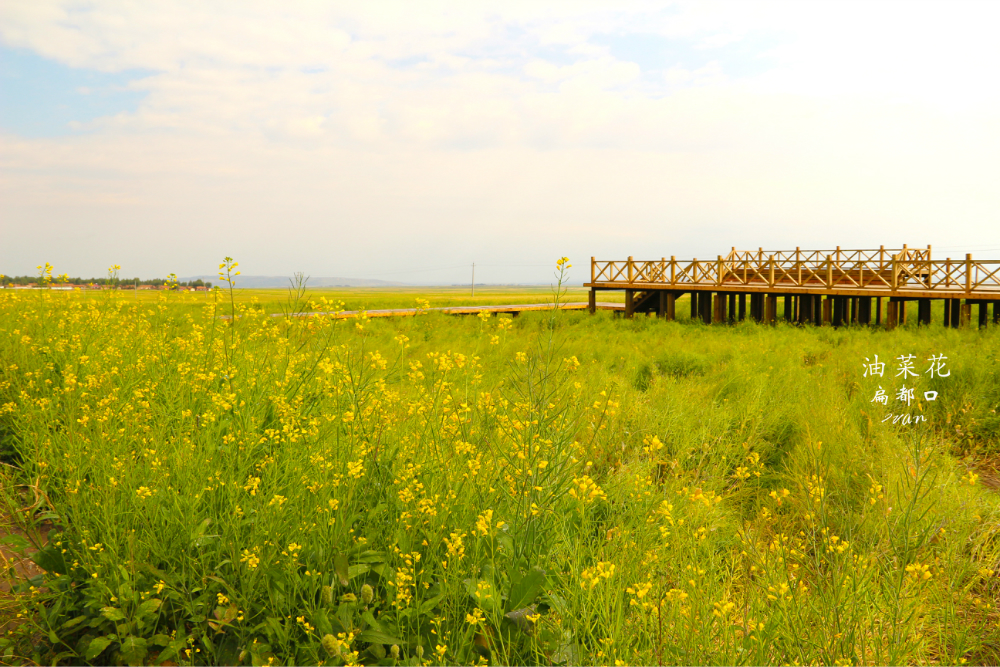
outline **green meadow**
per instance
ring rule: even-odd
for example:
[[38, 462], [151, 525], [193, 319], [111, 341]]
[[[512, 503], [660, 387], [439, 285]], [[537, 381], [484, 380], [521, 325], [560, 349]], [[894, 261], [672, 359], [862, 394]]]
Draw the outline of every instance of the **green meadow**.
[[[552, 289], [443, 289], [223, 290], [209, 294], [0, 291], [0, 539], [9, 593], [0, 594], [0, 662], [50, 664], [913, 664], [996, 664], [1000, 659], [1000, 513], [994, 472], [1000, 449], [1000, 339], [996, 329], [903, 326], [895, 330], [754, 324], [705, 326], [687, 319], [686, 299], [678, 303], [679, 322], [549, 310], [510, 317], [449, 316], [432, 312], [398, 318], [270, 317], [274, 313], [552, 301]], [[560, 300], [585, 301], [585, 292], [575, 287]], [[24, 559], [42, 573], [22, 577]]]

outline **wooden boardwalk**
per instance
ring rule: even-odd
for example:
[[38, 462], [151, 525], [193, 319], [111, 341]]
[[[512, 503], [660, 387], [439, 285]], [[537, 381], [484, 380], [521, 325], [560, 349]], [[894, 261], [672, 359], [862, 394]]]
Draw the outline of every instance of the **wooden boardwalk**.
[[691, 316], [707, 323], [736, 322], [748, 317], [759, 322], [774, 322], [778, 317], [779, 299], [784, 299], [783, 318], [789, 321], [821, 325], [876, 324], [892, 328], [906, 321], [908, 303], [916, 300], [918, 323], [930, 324], [932, 299], [944, 300], [944, 326], [964, 326], [972, 321], [972, 307], [978, 306], [978, 324], [985, 327], [989, 321], [988, 307], [993, 303], [993, 324], [1000, 324], [1000, 260], [974, 260], [970, 254], [963, 260], [932, 260], [932, 247], [913, 249], [904, 245], [901, 249], [850, 250], [814, 251], [797, 249], [793, 251], [733, 251], [714, 260], [677, 261], [675, 257], [649, 261], [607, 261], [591, 259], [590, 301], [594, 305], [598, 291], [625, 290], [625, 317], [632, 317], [635, 312], [654, 312], [659, 316], [674, 320], [676, 299], [685, 294], [690, 295]]
[[[480, 313], [488, 313], [492, 315], [509, 314], [516, 317], [522, 312], [543, 311], [553, 310], [554, 303], [543, 303], [539, 304], [521, 304], [441, 307], [422, 309], [413, 308], [316, 312], [301, 313], [295, 316], [304, 317], [326, 316], [338, 319], [355, 318], [364, 315], [369, 318], [414, 316], [425, 313], [436, 312], [451, 315], [476, 315]], [[625, 305], [618, 303], [611, 303], [572, 302], [560, 304], [559, 310], [578, 310], [595, 309], [625, 312]], [[284, 315], [276, 313], [276, 318]]]

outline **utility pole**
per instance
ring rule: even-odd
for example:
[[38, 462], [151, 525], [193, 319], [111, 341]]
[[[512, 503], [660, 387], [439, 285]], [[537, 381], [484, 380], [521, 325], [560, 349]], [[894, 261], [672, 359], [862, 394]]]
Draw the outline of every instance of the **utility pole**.
[[475, 263], [473, 263], [472, 266], [472, 279], [471, 292], [471, 296], [474, 297], [475, 293]]

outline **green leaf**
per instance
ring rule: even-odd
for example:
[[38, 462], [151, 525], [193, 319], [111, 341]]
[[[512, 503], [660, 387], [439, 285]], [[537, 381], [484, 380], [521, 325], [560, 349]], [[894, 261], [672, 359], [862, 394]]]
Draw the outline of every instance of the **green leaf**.
[[188, 636], [187, 635], [176, 638], [170, 642], [167, 648], [159, 654], [158, 661], [162, 663], [176, 656], [187, 645]]
[[110, 637], [97, 637], [91, 641], [84, 654], [84, 658], [89, 661], [93, 660], [105, 650], [111, 642]]
[[169, 645], [171, 640], [169, 636], [164, 634], [156, 634], [150, 640], [152, 644], [160, 646], [165, 646]]
[[66, 630], [70, 629], [74, 627], [85, 620], [86, 620], [87, 616], [78, 616], [68, 620], [62, 624], [61, 629]]
[[539, 568], [532, 568], [529, 572], [514, 585], [511, 590], [507, 602], [507, 610], [512, 611], [524, 608], [532, 604], [539, 593], [544, 588], [546, 580], [546, 575], [545, 571]]
[[464, 582], [468, 593], [477, 606], [488, 612], [496, 612], [498, 608], [499, 599], [499, 595], [496, 589], [489, 580], [481, 579], [466, 579]]
[[348, 579], [350, 580], [367, 573], [370, 569], [369, 565], [361, 564], [351, 565], [348, 569]]
[[419, 610], [422, 615], [434, 609], [437, 605], [444, 597], [444, 595], [438, 595], [436, 596], [424, 601], [420, 605]]
[[142, 665], [148, 652], [146, 639], [138, 637], [130, 636], [123, 641], [121, 645], [121, 652], [127, 663], [131, 666]]
[[405, 646], [406, 642], [400, 639], [376, 630], [367, 630], [360, 633], [357, 637], [361, 641], [374, 644], [393, 645]]
[[339, 584], [342, 586], [346, 586], [349, 581], [349, 567], [348, 558], [346, 554], [341, 553], [336, 555], [334, 559], [334, 571], [337, 576]]
[[9, 534], [0, 539], [0, 544], [9, 544], [13, 550], [19, 552], [30, 546], [30, 543], [22, 536], [15, 534]]
[[138, 607], [137, 614], [139, 618], [143, 618], [147, 616], [151, 616], [155, 614], [163, 602], [155, 597], [144, 602]]
[[48, 572], [58, 574], [67, 574], [68, 571], [61, 551], [53, 546], [47, 546], [31, 555], [31, 560], [37, 564], [42, 569]]
[[102, 615], [106, 618], [111, 621], [120, 621], [125, 619], [125, 615], [123, 614], [121, 610], [113, 607], [103, 607], [101, 610]]
[[385, 553], [379, 551], [370, 550], [359, 553], [354, 560], [358, 563], [381, 563], [385, 562]]

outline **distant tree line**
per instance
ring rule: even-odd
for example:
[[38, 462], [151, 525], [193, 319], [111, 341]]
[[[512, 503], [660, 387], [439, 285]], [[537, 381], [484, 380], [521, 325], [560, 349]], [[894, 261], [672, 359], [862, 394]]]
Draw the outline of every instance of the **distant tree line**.
[[[169, 279], [157, 278], [151, 279], [129, 278], [95, 278], [85, 279], [77, 277], [52, 277], [52, 283], [82, 285], [88, 285], [95, 284], [103, 286], [138, 285], [145, 285], [162, 286], [170, 283]], [[41, 279], [37, 276], [5, 276], [0, 279], [0, 284], [9, 285], [27, 285], [33, 283], [40, 283]], [[199, 279], [191, 281], [177, 281], [177, 285], [183, 287], [212, 287], [212, 283]]]

